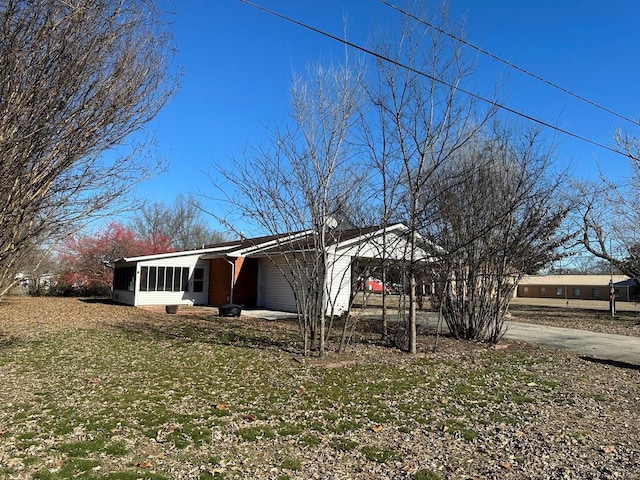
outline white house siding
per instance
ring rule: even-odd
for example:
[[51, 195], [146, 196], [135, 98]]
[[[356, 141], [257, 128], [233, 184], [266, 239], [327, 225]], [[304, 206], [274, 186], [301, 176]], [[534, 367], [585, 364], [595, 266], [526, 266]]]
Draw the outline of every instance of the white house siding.
[[[139, 262], [136, 269], [136, 306], [183, 304], [207, 304], [208, 298], [209, 261], [205, 260], [200, 260], [198, 255], [185, 256], [156, 259]], [[189, 267], [189, 276], [188, 291], [185, 292], [181, 291], [174, 292], [168, 291], [140, 291], [140, 277], [141, 267]], [[193, 292], [194, 276], [194, 268], [204, 268], [203, 292]]]
[[338, 315], [347, 310], [348, 310], [351, 290], [351, 264], [352, 258], [347, 256], [341, 256], [329, 255], [329, 274], [328, 281], [330, 286], [329, 293], [329, 309], [332, 309], [334, 314]]
[[[258, 299], [258, 305], [265, 308], [290, 312], [297, 312], [297, 307], [293, 291], [282, 272], [289, 272], [289, 268], [284, 258], [272, 260], [265, 258], [260, 261], [260, 271]], [[329, 255], [330, 270], [328, 280], [330, 285], [329, 296], [329, 308], [333, 307], [333, 313], [338, 315], [348, 309], [350, 297], [351, 267], [351, 258], [344, 256], [337, 257]]]
[[291, 312], [296, 312], [297, 308], [293, 291], [282, 272], [287, 272], [289, 268], [284, 258], [276, 258], [272, 260], [268, 258], [262, 258], [259, 263], [258, 302], [259, 306], [269, 309]]
[[[388, 232], [386, 236], [386, 248], [383, 248], [383, 241], [382, 236], [372, 238], [343, 247], [339, 249], [339, 254], [343, 256], [366, 258], [385, 258], [389, 260], [405, 260], [410, 258], [410, 251], [409, 244], [404, 236], [399, 235], [394, 232]], [[417, 258], [426, 258], [429, 256], [421, 249], [417, 247], [416, 252]], [[382, 254], [386, 251], [385, 255]]]
[[135, 299], [135, 295], [133, 291], [123, 290], [114, 290], [112, 297], [114, 301], [128, 305], [134, 305]]

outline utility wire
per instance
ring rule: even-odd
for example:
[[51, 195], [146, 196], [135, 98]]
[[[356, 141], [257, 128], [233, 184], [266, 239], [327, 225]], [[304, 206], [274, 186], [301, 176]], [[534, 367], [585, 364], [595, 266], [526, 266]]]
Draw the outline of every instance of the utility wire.
[[378, 0], [383, 4], [412, 19], [449, 37], [475, 50], [480, 53], [489, 57], [550, 86], [579, 100], [610, 114], [635, 125], [639, 126], [640, 122], [610, 109], [571, 91], [536, 74], [521, 67], [459, 37], [447, 31], [442, 28], [412, 14], [395, 5], [390, 3], [386, 0]]
[[627, 156], [625, 152], [551, 124], [492, 100], [490, 100], [480, 95], [452, 84], [444, 80], [435, 77], [415, 68], [357, 44], [341, 38], [312, 26], [247, 0], [239, 0], [252, 7], [321, 35], [372, 56], [405, 69], [411, 72], [428, 79], [442, 84], [473, 98], [520, 117], [573, 138], [609, 151], [618, 155]]

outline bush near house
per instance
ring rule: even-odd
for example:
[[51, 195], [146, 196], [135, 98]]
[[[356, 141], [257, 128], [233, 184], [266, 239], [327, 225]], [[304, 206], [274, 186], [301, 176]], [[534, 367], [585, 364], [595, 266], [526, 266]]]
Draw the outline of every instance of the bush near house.
[[170, 241], [166, 236], [159, 234], [147, 239], [140, 237], [130, 229], [117, 222], [111, 222], [94, 233], [73, 235], [65, 238], [58, 250], [58, 258], [62, 271], [48, 294], [58, 296], [110, 296], [113, 280], [113, 262], [119, 258], [169, 252], [174, 251]]

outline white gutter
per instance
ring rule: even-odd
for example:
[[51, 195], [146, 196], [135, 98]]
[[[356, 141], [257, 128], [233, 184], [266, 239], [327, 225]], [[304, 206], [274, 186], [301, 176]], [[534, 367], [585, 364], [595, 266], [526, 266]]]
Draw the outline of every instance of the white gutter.
[[229, 260], [226, 256], [222, 258], [230, 264], [231, 268], [231, 274], [230, 289], [229, 304], [233, 304], [234, 281], [235, 279], [235, 262]]

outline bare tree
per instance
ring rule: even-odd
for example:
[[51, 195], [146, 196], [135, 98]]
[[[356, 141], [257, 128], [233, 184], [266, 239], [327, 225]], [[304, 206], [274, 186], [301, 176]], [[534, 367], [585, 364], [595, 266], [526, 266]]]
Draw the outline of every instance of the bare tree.
[[559, 192], [563, 185], [564, 176], [552, 170], [551, 150], [533, 134], [500, 131], [489, 134], [479, 134], [451, 157], [449, 163], [429, 180], [424, 233], [443, 249], [437, 266], [440, 270], [435, 296], [450, 331], [455, 337], [479, 341], [498, 342], [504, 332], [504, 319], [513, 291], [522, 275], [534, 272], [558, 258], [558, 249], [569, 239], [558, 232], [569, 210], [559, 202]]
[[153, 241], [166, 236], [176, 250], [187, 250], [201, 248], [205, 245], [222, 242], [226, 239], [224, 234], [214, 230], [206, 223], [201, 204], [197, 199], [190, 195], [179, 194], [170, 205], [157, 202], [142, 207], [131, 220], [131, 227], [140, 237]]
[[599, 181], [587, 182], [575, 182], [573, 202], [578, 205], [577, 214], [574, 218], [576, 227], [580, 232], [582, 246], [591, 254], [609, 263], [617, 269], [636, 280], [640, 279], [640, 209], [640, 138], [618, 130], [615, 136], [615, 141], [627, 154], [630, 170], [625, 178], [615, 181], [608, 179], [602, 173]]
[[8, 0], [0, 5], [0, 101], [0, 222], [3, 226], [0, 236], [0, 293], [11, 284], [23, 250], [58, 235], [110, 207], [127, 204], [129, 187], [157, 171], [159, 163], [143, 156], [148, 151], [145, 144], [124, 145], [128, 135], [139, 130], [163, 107], [176, 85], [168, 74], [169, 46], [170, 37], [159, 20], [159, 12], [153, 2], [141, 0]]
[[[300, 328], [306, 352], [317, 345], [321, 356], [325, 354], [326, 318], [332, 316], [331, 294], [328, 280], [330, 276], [341, 276], [341, 269], [327, 250], [342, 222], [347, 222], [352, 203], [359, 200], [359, 180], [361, 176], [353, 162], [347, 140], [361, 101], [361, 74], [347, 67], [318, 67], [309, 68], [307, 77], [295, 76], [292, 88], [291, 125], [271, 130], [271, 143], [268, 148], [256, 147], [246, 152], [243, 159], [234, 162], [233, 168], [220, 172], [222, 177], [233, 186], [233, 196], [227, 196], [230, 209], [243, 220], [249, 219], [263, 231], [277, 238], [272, 257], [274, 266], [279, 269], [291, 287], [296, 301]], [[237, 216], [225, 220], [229, 228], [237, 230]], [[312, 236], [302, 235], [298, 241], [287, 233], [312, 232]], [[220, 184], [220, 190], [225, 192], [225, 186]]]
[[[386, 191], [382, 209], [384, 222], [391, 216], [404, 219], [409, 228], [411, 245], [407, 265], [409, 292], [408, 340], [405, 346], [411, 354], [416, 352], [417, 268], [421, 260], [416, 253], [420, 247], [419, 229], [424, 203], [425, 188], [447, 163], [475, 134], [495, 110], [491, 107], [480, 113], [472, 99], [459, 91], [463, 81], [472, 72], [470, 67], [461, 54], [461, 42], [440, 32], [456, 30], [450, 23], [445, 9], [431, 22], [439, 25], [441, 30], [432, 29], [420, 21], [430, 17], [423, 2], [419, 2], [413, 11], [402, 10], [402, 28], [398, 38], [388, 37], [374, 47], [381, 55], [376, 64], [377, 79], [367, 93], [375, 113], [365, 117], [368, 123], [366, 139], [373, 164], [384, 181], [380, 182]], [[394, 182], [393, 177], [399, 178], [399, 183]], [[394, 204], [398, 198], [403, 200]]]

